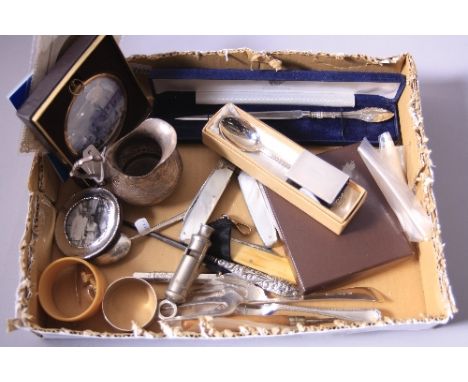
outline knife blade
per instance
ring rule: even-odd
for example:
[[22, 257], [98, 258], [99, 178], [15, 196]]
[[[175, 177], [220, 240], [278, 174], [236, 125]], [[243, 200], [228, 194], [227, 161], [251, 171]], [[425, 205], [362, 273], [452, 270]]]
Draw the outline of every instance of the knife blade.
[[[292, 110], [290, 111], [278, 111], [256, 112], [250, 112], [251, 115], [256, 118], [261, 119], [300, 119], [306, 116], [304, 111], [298, 110]], [[200, 115], [194, 115], [188, 116], [176, 117], [175, 120], [186, 121], [205, 121], [212, 117], [212, 115], [206, 114]]]
[[187, 242], [191, 239], [192, 235], [198, 232], [201, 224], [206, 224], [229, 182], [236, 168], [229, 162], [222, 159], [218, 163], [217, 167], [213, 170], [201, 187], [188, 209], [183, 221], [183, 226], [180, 235], [180, 240]]

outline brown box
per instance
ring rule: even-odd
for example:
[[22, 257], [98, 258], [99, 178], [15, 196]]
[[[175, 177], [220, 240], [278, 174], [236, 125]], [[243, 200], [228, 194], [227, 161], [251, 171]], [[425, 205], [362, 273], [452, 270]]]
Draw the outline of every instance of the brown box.
[[247, 173], [289, 201], [294, 205], [325, 226], [335, 233], [340, 235], [365, 200], [366, 191], [350, 179], [343, 192], [343, 197], [349, 197], [352, 201], [349, 209], [341, 216], [317, 201], [312, 199], [297, 188], [288, 183], [278, 169], [269, 169], [260, 160], [265, 158], [254, 154], [245, 152], [221, 136], [218, 127], [219, 118], [231, 107], [243, 119], [255, 127], [263, 137], [269, 137], [271, 141], [277, 145], [276, 149], [284, 156], [288, 155], [293, 158], [297, 158], [305, 149], [261, 121], [253, 117], [239, 108], [228, 104], [210, 119], [202, 131], [203, 143]]
[[[116, 333], [99, 314], [88, 320], [73, 325], [53, 321], [44, 314], [37, 300], [37, 283], [39, 275], [52, 260], [60, 256], [53, 239], [56, 209], [73, 191], [72, 183], [60, 184], [46, 158], [38, 154], [34, 160], [29, 180], [30, 201], [26, 226], [20, 250], [20, 281], [17, 294], [16, 317], [9, 322], [10, 329], [27, 330], [48, 338], [80, 337], [85, 338], [137, 338], [184, 337], [237, 337], [253, 335], [306, 334], [341, 331], [345, 332], [426, 328], [445, 323], [452, 317], [456, 309], [447, 275], [436, 205], [432, 189], [431, 161], [422, 119], [419, 89], [413, 58], [407, 54], [382, 60], [361, 55], [342, 55], [282, 52], [268, 54], [242, 50], [203, 53], [187, 52], [128, 58], [129, 62], [141, 68], [185, 67], [226, 68], [242, 69], [255, 68], [269, 70], [295, 68], [318, 70], [390, 72], [402, 73], [406, 76], [407, 84], [398, 104], [402, 133], [402, 139], [407, 160], [407, 178], [424, 208], [431, 216], [434, 226], [431, 240], [416, 245], [416, 256], [375, 273], [341, 284], [346, 287], [363, 286], [376, 288], [388, 299], [375, 305], [382, 310], [385, 318], [373, 324], [336, 322], [335, 323], [288, 327], [281, 326], [278, 317], [267, 317], [253, 327], [211, 327], [208, 321], [202, 319], [201, 330], [162, 328], [156, 323], [128, 334]], [[152, 224], [183, 211], [220, 157], [202, 145], [180, 145], [180, 151], [184, 166], [181, 185], [164, 205], [145, 210], [124, 205], [126, 218], [131, 219], [145, 215]], [[173, 271], [180, 260], [180, 252], [150, 239], [137, 242], [128, 257], [121, 262], [103, 269], [108, 282], [136, 271]], [[233, 214], [241, 219], [248, 219], [248, 212], [236, 183], [232, 181], [213, 216], [218, 216], [222, 212]], [[165, 233], [176, 238], [179, 227], [173, 227]], [[157, 286], [158, 295], [162, 295], [161, 287]], [[268, 62], [274, 62], [275, 68], [269, 67]], [[327, 305], [338, 306], [339, 302]]]
[[132, 130], [150, 113], [150, 105], [128, 65], [117, 44], [112, 36], [76, 36], [67, 40], [62, 53], [53, 67], [39, 82], [36, 78], [37, 85], [19, 110], [17, 114], [31, 130], [35, 136], [49, 152], [53, 153], [62, 163], [69, 167], [82, 156], [82, 152], [77, 153], [72, 151], [65, 137], [64, 128], [68, 111], [73, 101], [74, 96], [71, 86], [75, 80], [84, 83], [99, 76], [109, 76], [116, 79], [120, 85], [127, 102], [127, 106], [123, 124], [112, 138], [113, 142]]
[[[330, 232], [288, 201], [267, 188], [265, 192], [277, 219], [279, 228], [294, 269], [298, 286], [302, 289], [310, 292], [316, 289], [330, 288], [344, 280], [349, 282], [353, 277], [362, 277], [365, 272], [379, 272], [380, 268], [393, 262], [400, 261], [414, 255], [415, 252], [402, 229], [398, 220], [359, 154], [357, 150], [359, 143], [328, 150], [318, 155], [337, 167], [352, 163], [354, 168], [350, 176], [361, 184], [367, 191], [366, 200], [343, 233], [339, 237]], [[384, 239], [386, 244], [382, 245]]]

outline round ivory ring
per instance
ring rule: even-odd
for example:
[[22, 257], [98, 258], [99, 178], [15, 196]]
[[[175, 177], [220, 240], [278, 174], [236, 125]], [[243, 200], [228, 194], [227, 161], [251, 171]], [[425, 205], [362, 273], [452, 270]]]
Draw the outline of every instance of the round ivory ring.
[[[65, 257], [57, 260], [48, 265], [42, 273], [39, 281], [38, 292], [38, 297], [42, 307], [48, 315], [57, 320], [66, 322], [79, 321], [90, 317], [98, 311], [103, 298], [107, 282], [101, 271], [87, 261], [77, 257]], [[81, 279], [82, 275], [78, 271], [77, 266], [82, 266], [87, 275], [84, 275], [92, 280], [92, 293], [82, 293], [86, 283]], [[90, 300], [87, 305], [85, 299]]]

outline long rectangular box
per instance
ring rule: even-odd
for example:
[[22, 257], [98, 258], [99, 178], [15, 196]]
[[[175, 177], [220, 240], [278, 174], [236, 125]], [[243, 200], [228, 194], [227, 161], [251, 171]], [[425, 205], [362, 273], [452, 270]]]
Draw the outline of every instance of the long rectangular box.
[[[360, 55], [339, 56], [324, 54], [285, 52], [259, 53], [244, 49], [219, 52], [189, 52], [130, 57], [128, 61], [140, 78], [147, 78], [148, 70], [174, 67], [218, 69], [216, 68], [277, 70], [300, 67], [309, 70], [325, 70], [397, 73], [405, 76], [406, 84], [398, 103], [402, 140], [407, 161], [407, 178], [435, 224], [431, 240], [417, 245], [417, 256], [343, 285], [347, 287], [362, 286], [376, 288], [387, 298], [376, 306], [384, 313], [383, 319], [374, 324], [350, 324], [343, 322], [315, 325], [300, 325], [284, 328], [274, 316], [261, 320], [254, 326], [233, 328], [211, 327], [209, 321], [203, 321], [198, 331], [173, 329], [154, 323], [147, 328], [128, 333], [115, 333], [99, 314], [83, 322], [68, 324], [57, 322], [46, 316], [37, 301], [37, 279], [46, 266], [60, 255], [54, 243], [53, 235], [56, 213], [55, 206], [72, 193], [75, 187], [69, 182], [61, 185], [47, 159], [38, 153], [34, 159], [28, 183], [30, 198], [27, 221], [20, 251], [20, 266], [21, 278], [17, 294], [16, 317], [9, 322], [10, 329], [28, 330], [48, 338], [84, 337], [110, 338], [211, 337], [235, 337], [257, 335], [267, 336], [272, 335], [339, 331], [348, 332], [374, 330], [421, 329], [448, 322], [456, 310], [447, 276], [436, 206], [432, 188], [432, 167], [422, 118], [419, 89], [414, 59], [408, 54], [383, 60]], [[144, 215], [151, 222], [157, 222], [175, 214], [187, 207], [191, 199], [219, 158], [214, 152], [199, 144], [186, 144], [179, 147], [184, 166], [181, 185], [166, 203], [148, 210], [126, 206], [125, 214], [130, 220]], [[179, 261], [181, 253], [154, 240], [143, 240], [136, 243], [128, 259], [103, 269], [108, 282], [136, 271], [174, 271]], [[225, 212], [233, 214], [241, 219], [248, 220], [248, 212], [236, 184], [231, 182], [213, 216]], [[35, 147], [34, 140], [26, 133], [23, 149]], [[176, 237], [180, 226], [167, 230], [168, 235]], [[151, 96], [150, 85], [143, 81], [147, 94]], [[161, 287], [156, 286], [157, 295], [162, 296]], [[42, 70], [36, 70], [37, 80]], [[36, 69], [42, 64], [36, 60]]]
[[[281, 154], [281, 161], [287, 159], [291, 163], [297, 163], [299, 158], [306, 150], [294, 142], [288, 139], [266, 124], [254, 119], [242, 110], [232, 105], [226, 105], [215, 115], [211, 119], [203, 129], [202, 135], [204, 144], [259, 181], [273, 190], [335, 233], [340, 234], [351, 220], [365, 200], [366, 192], [361, 186], [350, 180], [342, 192], [349, 200], [350, 207], [342, 214], [336, 213], [332, 208], [328, 208], [290, 184], [286, 180], [286, 170], [289, 177], [293, 167], [287, 170], [282, 165], [273, 167], [268, 159], [263, 156], [246, 153], [225, 139], [219, 132], [218, 126], [220, 114], [232, 108], [244, 120], [256, 128], [263, 137], [267, 136], [275, 147], [275, 151]], [[309, 169], [307, 174], [314, 182], [314, 173]], [[317, 157], [310, 155], [316, 160], [321, 161]], [[317, 183], [326, 183], [325, 180]], [[262, 137], [261, 142], [266, 141]]]

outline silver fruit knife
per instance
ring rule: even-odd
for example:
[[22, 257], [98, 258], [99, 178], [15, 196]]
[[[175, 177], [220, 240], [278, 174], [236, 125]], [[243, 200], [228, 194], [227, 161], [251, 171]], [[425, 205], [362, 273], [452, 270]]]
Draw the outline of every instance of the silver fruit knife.
[[[275, 111], [249, 112], [254, 117], [263, 120], [295, 120], [304, 118], [319, 119], [338, 118], [355, 119], [370, 123], [377, 123], [387, 121], [394, 117], [394, 113], [386, 109], [374, 107], [365, 108], [351, 111], [336, 112], [314, 111], [297, 110]], [[207, 114], [202, 115], [184, 116], [175, 118], [176, 120], [195, 121], [202, 121], [207, 120], [212, 116]]]

